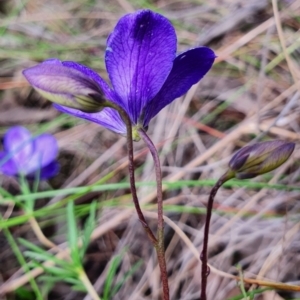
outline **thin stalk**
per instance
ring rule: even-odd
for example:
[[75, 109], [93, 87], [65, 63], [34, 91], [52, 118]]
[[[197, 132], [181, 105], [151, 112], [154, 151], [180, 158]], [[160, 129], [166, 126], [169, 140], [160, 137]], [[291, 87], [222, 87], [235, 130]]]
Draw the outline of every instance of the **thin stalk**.
[[127, 144], [129, 163], [128, 165], [131, 190], [133, 200], [139, 219], [142, 224], [144, 229], [155, 248], [156, 249], [158, 261], [161, 273], [162, 282], [163, 288], [163, 300], [169, 300], [169, 293], [168, 278], [165, 259], [164, 242], [164, 227], [162, 197], [162, 180], [160, 164], [159, 157], [156, 149], [152, 142], [144, 130], [140, 128], [138, 131], [141, 136], [148, 147], [153, 157], [155, 166], [157, 186], [158, 202], [158, 218], [157, 239], [149, 227], [140, 207], [136, 191], [134, 168], [133, 146], [133, 142], [131, 121], [126, 112], [122, 108], [115, 104], [107, 101], [106, 105], [118, 111], [126, 126], [127, 135], [126, 136], [127, 140]]
[[79, 278], [85, 287], [89, 294], [93, 300], [101, 300], [101, 299], [94, 288], [94, 287], [87, 276], [84, 270], [82, 269], [81, 268], [78, 272], [78, 274]]
[[134, 165], [133, 145], [132, 130], [131, 120], [129, 118], [127, 114], [122, 108], [115, 104], [110, 102], [109, 101], [106, 105], [118, 111], [126, 126], [127, 133], [126, 137], [127, 141], [127, 145], [129, 164], [128, 164], [130, 184], [131, 191], [135, 208], [137, 212], [138, 217], [144, 229], [150, 240], [154, 246], [157, 244], [157, 240], [155, 236], [149, 226], [146, 220], [140, 207], [139, 202], [137, 195], [135, 182]]
[[157, 188], [157, 210], [158, 215], [157, 234], [157, 246], [155, 247], [157, 252], [158, 261], [161, 273], [163, 289], [164, 300], [169, 300], [169, 293], [168, 276], [165, 258], [164, 239], [164, 230], [163, 207], [163, 197], [162, 182], [162, 178], [160, 162], [158, 153], [156, 148], [151, 140], [144, 130], [141, 127], [138, 131], [142, 139], [149, 149], [153, 158], [155, 169]]
[[[55, 249], [56, 252], [60, 252], [61, 250], [61, 249], [45, 236], [40, 227], [36, 219], [32, 216], [29, 218], [29, 222], [31, 226], [31, 227], [35, 234], [41, 244], [51, 249], [51, 248]], [[27, 211], [28, 214], [32, 214], [32, 211]]]
[[[33, 215], [32, 216], [34, 204], [34, 200], [30, 198], [31, 192], [28, 183], [25, 177], [21, 174], [19, 178], [20, 182], [20, 187], [22, 194], [22, 195], [26, 195], [28, 197], [26, 200], [24, 207], [25, 212], [29, 215], [30, 215], [29, 222], [34, 233], [38, 239], [41, 244], [49, 248], [53, 248], [58, 252], [61, 250], [52, 242], [45, 236], [40, 227], [39, 224]], [[37, 186], [35, 186], [35, 193], [37, 190]]]
[[216, 194], [219, 189], [225, 182], [231, 178], [232, 178], [232, 174], [229, 172], [227, 172], [219, 179], [213, 187], [210, 193], [208, 202], [207, 207], [207, 211], [205, 224], [204, 229], [203, 248], [201, 253], [200, 258], [202, 262], [201, 281], [201, 287], [200, 300], [207, 300], [206, 295], [207, 277], [209, 276], [210, 270], [207, 264], [208, 262], [208, 254], [207, 256], [208, 249], [209, 229], [212, 212], [214, 199]]

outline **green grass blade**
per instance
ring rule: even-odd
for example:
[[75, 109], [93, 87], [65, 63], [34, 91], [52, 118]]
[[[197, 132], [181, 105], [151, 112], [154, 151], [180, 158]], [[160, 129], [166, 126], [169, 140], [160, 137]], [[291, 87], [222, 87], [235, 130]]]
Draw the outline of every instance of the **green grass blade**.
[[135, 263], [131, 269], [127, 272], [125, 274], [122, 279], [118, 282], [116, 284], [113, 289], [111, 293], [111, 295], [113, 298], [115, 294], [119, 291], [122, 286], [126, 281], [129, 278], [139, 269], [143, 262], [144, 261], [140, 260], [139, 261]]
[[[30, 275], [29, 274], [29, 268], [22, 253], [19, 248], [13, 236], [7, 228], [4, 228], [3, 230], [4, 234], [10, 245], [12, 250], [14, 253], [18, 261], [24, 270], [27, 275], [28, 273], [29, 278], [29, 282], [35, 294], [37, 300], [43, 300], [43, 298], [38, 286], [34, 278]], [[1, 213], [0, 215], [0, 220], [3, 220]]]
[[90, 207], [90, 211], [89, 216], [85, 224], [82, 237], [82, 246], [80, 250], [79, 249], [81, 259], [83, 259], [85, 253], [89, 244], [90, 238], [93, 231], [96, 225], [96, 216], [97, 204], [95, 201], [91, 203]]
[[67, 206], [67, 213], [68, 233], [68, 241], [69, 247], [71, 251], [71, 257], [73, 262], [77, 267], [81, 267], [81, 263], [80, 256], [78, 246], [78, 234], [76, 220], [74, 210], [74, 202], [70, 201]]
[[111, 260], [109, 268], [107, 274], [104, 286], [104, 289], [103, 300], [107, 300], [111, 299], [112, 295], [111, 294], [113, 283], [114, 277], [115, 279], [116, 272], [121, 263], [122, 259], [124, 255], [124, 249], [120, 255], [117, 255]]

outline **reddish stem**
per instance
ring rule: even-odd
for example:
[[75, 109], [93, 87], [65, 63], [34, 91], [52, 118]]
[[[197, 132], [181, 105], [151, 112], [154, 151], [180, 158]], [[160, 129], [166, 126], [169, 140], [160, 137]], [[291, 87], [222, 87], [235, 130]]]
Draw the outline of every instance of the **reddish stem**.
[[158, 215], [157, 234], [157, 238], [158, 242], [156, 248], [159, 266], [160, 267], [163, 289], [163, 300], [169, 300], [169, 293], [168, 276], [165, 258], [164, 239], [164, 230], [163, 207], [163, 201], [162, 178], [161, 169], [159, 157], [157, 150], [155, 146], [149, 137], [144, 130], [140, 128], [138, 131], [141, 137], [149, 149], [151, 154], [153, 158], [155, 168], [157, 188], [157, 210]]
[[225, 182], [231, 178], [232, 178], [232, 174], [229, 172], [227, 172], [219, 179], [213, 187], [210, 193], [208, 202], [207, 207], [207, 211], [205, 224], [204, 229], [203, 248], [201, 253], [200, 258], [202, 262], [201, 281], [201, 289], [200, 300], [206, 300], [206, 294], [207, 278], [209, 274], [210, 270], [207, 264], [208, 262], [208, 254], [207, 256], [208, 249], [209, 229], [212, 212], [214, 199], [216, 194], [218, 190], [223, 184]]
[[128, 116], [126, 112], [120, 107], [112, 103], [110, 103], [107, 105], [118, 111], [124, 122], [126, 126], [127, 133], [126, 137], [127, 141], [127, 145], [129, 164], [128, 163], [129, 174], [130, 186], [134, 204], [139, 219], [145, 231], [155, 248], [157, 244], [157, 240], [155, 236], [149, 226], [146, 220], [140, 207], [139, 202], [137, 195], [135, 182], [134, 165], [133, 145], [132, 132], [132, 128], [131, 121]]

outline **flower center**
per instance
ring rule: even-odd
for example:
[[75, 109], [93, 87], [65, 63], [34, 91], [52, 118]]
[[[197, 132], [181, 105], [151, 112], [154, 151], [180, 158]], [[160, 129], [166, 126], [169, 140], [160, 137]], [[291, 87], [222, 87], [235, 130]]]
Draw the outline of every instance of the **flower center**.
[[138, 125], [134, 126], [132, 128], [132, 137], [133, 141], [137, 141], [136, 142], [140, 141], [141, 138], [139, 134], [138, 129], [141, 127]]

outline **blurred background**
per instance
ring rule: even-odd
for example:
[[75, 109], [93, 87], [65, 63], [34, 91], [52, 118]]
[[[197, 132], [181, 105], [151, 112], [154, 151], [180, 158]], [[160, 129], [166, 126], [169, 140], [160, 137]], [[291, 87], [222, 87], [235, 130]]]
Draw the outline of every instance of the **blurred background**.
[[[202, 244], [206, 204], [212, 184], [225, 170], [232, 153], [253, 140], [281, 139], [298, 143], [300, 131], [299, 105], [300, 69], [300, 0], [255, 0], [251, 1], [233, 0], [112, 0], [108, 1], [100, 0], [0, 0], [0, 130], [1, 138], [10, 125], [23, 125], [34, 133], [51, 132], [59, 141], [61, 170], [58, 176], [40, 186], [41, 190], [56, 190], [99, 183], [103, 184], [128, 182], [126, 144], [125, 139], [97, 125], [59, 113], [51, 104], [32, 90], [22, 76], [22, 70], [51, 57], [80, 62], [96, 70], [104, 79], [108, 80], [104, 62], [104, 54], [107, 37], [121, 16], [142, 8], [149, 8], [169, 18], [175, 27], [178, 39], [178, 52], [200, 45], [212, 47], [218, 57], [211, 71], [183, 97], [175, 101], [151, 121], [148, 132], [159, 151], [162, 165], [164, 180], [174, 182], [164, 191], [166, 251], [170, 281], [171, 299], [199, 300], [201, 264], [198, 257]], [[230, 182], [217, 193], [211, 225], [209, 247], [209, 262], [212, 268], [208, 281], [208, 300], [246, 299], [243, 289], [257, 294], [250, 299], [270, 300], [300, 299], [300, 291], [279, 291], [261, 288], [246, 281], [241, 286], [229, 276], [241, 274], [244, 278], [276, 281], [300, 286], [300, 258], [299, 149], [298, 144], [290, 160], [277, 170], [249, 181]], [[85, 271], [101, 296], [113, 260], [120, 257], [112, 284], [123, 281], [111, 299], [159, 299], [161, 282], [154, 252], [142, 229], [132, 205], [129, 189], [119, 188], [99, 192], [75, 193], [78, 227], [84, 223], [87, 211], [79, 213], [95, 199], [98, 204], [97, 224], [84, 259]], [[0, 226], [0, 292], [6, 290], [1, 299], [35, 299], [27, 282], [19, 282], [20, 266]], [[67, 238], [67, 229], [62, 205], [60, 210], [48, 211], [37, 219], [44, 234], [58, 246], [63, 246]], [[4, 219], [13, 219], [9, 228], [15, 239], [20, 237], [40, 245], [28, 223], [18, 218], [25, 213], [6, 204], [0, 199], [0, 211]], [[39, 281], [46, 299], [91, 299], [84, 293], [73, 289], [69, 284]], [[137, 180], [146, 183], [155, 180], [152, 160], [142, 141], [135, 145]], [[150, 226], [156, 229], [155, 187], [144, 184], [137, 191]], [[20, 194], [15, 179], [0, 175], [1, 187], [13, 194]], [[65, 198], [58, 193], [53, 197], [40, 197], [35, 203], [36, 210], [44, 208]]]

